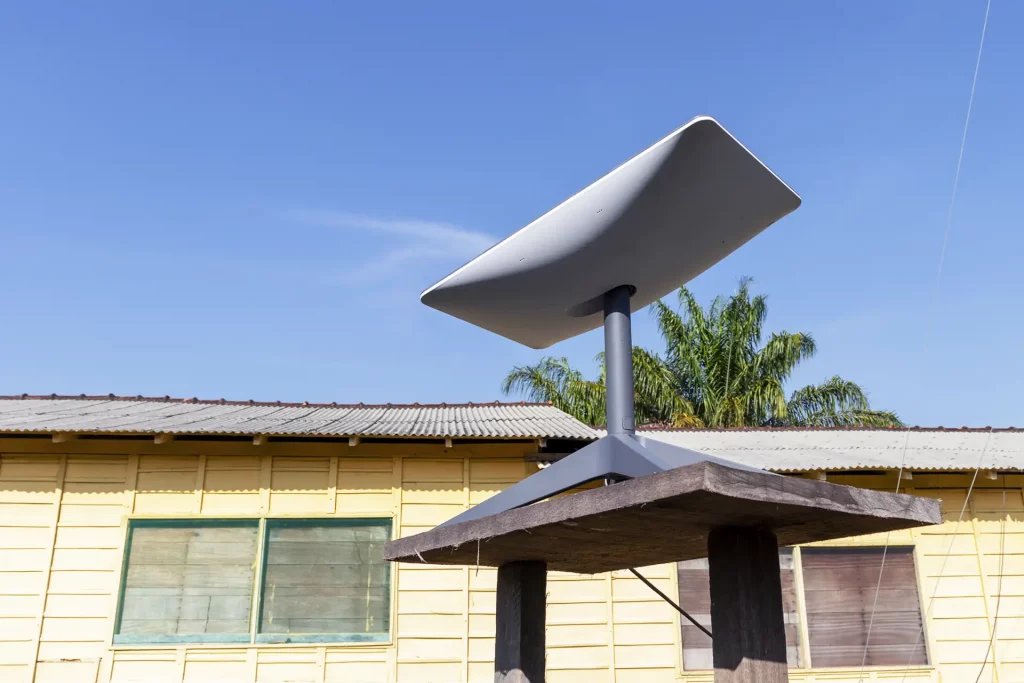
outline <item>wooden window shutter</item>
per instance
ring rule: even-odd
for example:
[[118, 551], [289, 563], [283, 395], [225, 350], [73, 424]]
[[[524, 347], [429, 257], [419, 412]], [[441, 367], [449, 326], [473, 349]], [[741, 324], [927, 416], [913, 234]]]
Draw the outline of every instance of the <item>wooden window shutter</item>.
[[882, 565], [883, 548], [803, 548], [802, 561], [811, 661], [813, 667], [884, 666], [927, 665], [927, 660], [917, 582], [912, 547], [889, 547]]

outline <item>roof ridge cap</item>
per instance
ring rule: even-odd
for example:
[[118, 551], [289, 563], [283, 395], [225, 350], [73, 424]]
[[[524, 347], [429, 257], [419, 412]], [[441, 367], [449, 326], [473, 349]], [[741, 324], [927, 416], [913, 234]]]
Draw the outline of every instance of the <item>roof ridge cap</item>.
[[316, 403], [305, 401], [290, 402], [280, 401], [228, 400], [223, 398], [213, 399], [200, 399], [195, 397], [181, 398], [166, 396], [159, 397], [151, 396], [124, 396], [111, 394], [103, 395], [61, 395], [57, 394], [35, 395], [25, 393], [16, 395], [0, 395], [0, 401], [9, 400], [70, 400], [144, 402], [158, 402], [192, 404], [235, 405], [316, 408], [444, 408], [501, 406], [554, 407], [548, 402], [501, 401], [453, 403], [448, 402], [436, 403], [380, 403], [376, 404], [354, 403]]

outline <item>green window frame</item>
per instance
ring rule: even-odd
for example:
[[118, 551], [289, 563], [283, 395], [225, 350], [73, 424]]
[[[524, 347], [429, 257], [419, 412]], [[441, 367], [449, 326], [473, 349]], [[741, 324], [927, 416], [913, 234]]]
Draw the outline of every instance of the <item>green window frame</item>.
[[[265, 520], [262, 540], [261, 579], [258, 596], [260, 601], [257, 611], [255, 643], [321, 643], [336, 642], [367, 643], [388, 642], [390, 635], [390, 606], [391, 573], [390, 564], [382, 560], [383, 543], [391, 537], [391, 520], [371, 519], [304, 519], [279, 518]], [[268, 564], [272, 555], [277, 555], [272, 547], [278, 542], [289, 542], [272, 538], [275, 532], [310, 530], [316, 528], [327, 530], [354, 530], [362, 528], [381, 528], [383, 532], [368, 549], [370, 555], [380, 551], [380, 561], [384, 564], [383, 585], [372, 586], [373, 564], [367, 563], [365, 594], [360, 597], [367, 605], [365, 614], [354, 617], [337, 617], [323, 619], [330, 622], [361, 620], [369, 626], [371, 622], [370, 604], [374, 597], [379, 597], [374, 624], [381, 628], [362, 632], [337, 629], [327, 633], [298, 630], [294, 632], [273, 631], [266, 627], [273, 625], [272, 602], [276, 602], [276, 585], [268, 582]], [[306, 609], [316, 609], [317, 604], [331, 598], [339, 602], [352, 598], [336, 595], [313, 601]], [[327, 565], [312, 562], [294, 565], [313, 569]], [[339, 539], [323, 539], [323, 542], [345, 543]], [[314, 541], [307, 541], [301, 545], [311, 546]], [[376, 550], [371, 546], [378, 543], [380, 547]], [[274, 597], [268, 601], [268, 591]], [[334, 582], [335, 589], [339, 588], [339, 582]], [[287, 588], [295, 588], [294, 583]]]
[[[127, 525], [112, 643], [116, 645], [168, 645], [188, 643], [368, 643], [391, 641], [392, 568], [382, 557], [383, 543], [391, 539], [393, 524], [391, 518], [258, 518], [166, 519], [130, 519]], [[333, 613], [322, 606], [346, 604], [364, 609], [355, 614]], [[281, 628], [281, 614], [292, 595], [292, 621]], [[318, 632], [301, 628], [310, 625], [359, 627]], [[265, 620], [265, 611], [277, 610], [277, 625]], [[207, 556], [219, 553], [228, 561], [219, 564]], [[334, 562], [334, 550], [339, 550], [348, 562]], [[191, 626], [215, 632], [182, 633]], [[322, 594], [332, 592], [333, 602], [324, 603]], [[134, 558], [145, 552], [146, 561], [133, 563]], [[268, 589], [268, 560], [271, 570], [269, 580], [276, 583]], [[251, 530], [250, 534], [231, 532], [240, 529]], [[158, 530], [170, 532], [164, 540]], [[309, 604], [294, 606], [304, 598]], [[321, 552], [333, 542], [334, 548]]]
[[[260, 519], [164, 520], [137, 519], [129, 521], [123, 557], [113, 640], [114, 644], [240, 643], [249, 643], [252, 608], [252, 591], [259, 538]], [[193, 549], [192, 544], [179, 538], [184, 561], [179, 565], [166, 561], [177, 549], [171, 541], [155, 541], [171, 548], [153, 551], [155, 562], [133, 564], [132, 551], [142, 551], [135, 543], [146, 544], [151, 530], [192, 531], [195, 537], [204, 530], [209, 532], [220, 529], [252, 529], [252, 553], [248, 561], [248, 609], [245, 618], [246, 627], [244, 631], [233, 633], [167, 633], [149, 632], [143, 622], [176, 622], [178, 631], [182, 622], [189, 622], [185, 601], [207, 599], [212, 603], [215, 593], [247, 591], [244, 583], [226, 591], [222, 587], [231, 583], [224, 570], [241, 568], [244, 581], [245, 564], [220, 565], [219, 587], [209, 586], [210, 575], [189, 577], [189, 570], [211, 565], [188, 562], [189, 551]], [[160, 600], [179, 601], [177, 613], [160, 619], [156, 614]], [[172, 571], [177, 567], [182, 567], [177, 581], [167, 578], [168, 569]], [[147, 574], [134, 583], [131, 576], [136, 569]], [[134, 599], [128, 600], [129, 592], [139, 591], [138, 602]], [[200, 537], [199, 543], [209, 544], [219, 539], [203, 541]], [[207, 604], [207, 619], [212, 606]], [[150, 614], [144, 615], [137, 613], [147, 610]]]

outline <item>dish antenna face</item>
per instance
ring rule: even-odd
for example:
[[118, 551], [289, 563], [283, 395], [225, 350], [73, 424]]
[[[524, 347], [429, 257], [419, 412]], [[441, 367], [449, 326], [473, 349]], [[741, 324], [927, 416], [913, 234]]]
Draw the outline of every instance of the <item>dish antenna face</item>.
[[629, 310], [637, 311], [687, 283], [800, 205], [801, 198], [711, 117], [697, 117], [421, 293], [422, 303], [532, 348], [544, 348], [602, 325], [603, 294], [622, 284], [634, 288]]
[[635, 436], [630, 312], [646, 306], [693, 279], [801, 204], [801, 198], [711, 117], [697, 117], [423, 292], [420, 299], [427, 305], [533, 348], [544, 348], [604, 324], [608, 435], [445, 523], [466, 521], [535, 502], [594, 480], [619, 480], [648, 475], [707, 459], [739, 469], [751, 468]]

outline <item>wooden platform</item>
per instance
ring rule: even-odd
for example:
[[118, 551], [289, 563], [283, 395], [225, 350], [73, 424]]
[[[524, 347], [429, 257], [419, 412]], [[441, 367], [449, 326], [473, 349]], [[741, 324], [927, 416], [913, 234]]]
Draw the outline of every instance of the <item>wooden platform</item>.
[[830, 483], [734, 469], [706, 461], [669, 471], [564, 496], [471, 521], [439, 527], [423, 533], [391, 541], [385, 548], [385, 559], [402, 562], [496, 567], [515, 561], [542, 561], [550, 570], [593, 573], [706, 557], [708, 553], [708, 535], [712, 529], [727, 527], [762, 528], [773, 532], [784, 546], [940, 523], [940, 504], [936, 500], [849, 487]]

